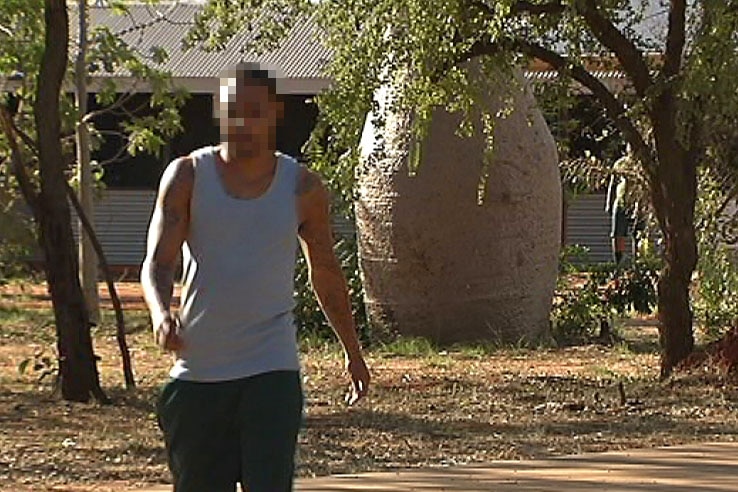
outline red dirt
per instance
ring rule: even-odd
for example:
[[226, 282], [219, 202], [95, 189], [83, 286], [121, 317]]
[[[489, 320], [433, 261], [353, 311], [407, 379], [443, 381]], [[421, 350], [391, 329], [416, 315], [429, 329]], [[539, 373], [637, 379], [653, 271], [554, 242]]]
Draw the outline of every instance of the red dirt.
[[[42, 309], [51, 307], [51, 300], [46, 283], [35, 284], [15, 283], [0, 285], [0, 305], [6, 303], [22, 309]], [[139, 282], [120, 282], [115, 284], [116, 290], [124, 309], [129, 310], [142, 310], [146, 309]], [[102, 309], [113, 309], [106, 283], [99, 283], [98, 288]], [[175, 288], [173, 304], [176, 305], [179, 301], [179, 288]]]

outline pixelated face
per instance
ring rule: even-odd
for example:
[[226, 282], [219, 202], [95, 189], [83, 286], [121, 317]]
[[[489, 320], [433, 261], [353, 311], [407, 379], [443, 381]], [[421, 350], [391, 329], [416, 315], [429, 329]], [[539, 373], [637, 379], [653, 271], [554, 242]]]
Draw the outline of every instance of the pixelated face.
[[267, 87], [232, 77], [225, 80], [220, 87], [220, 96], [219, 113], [221, 138], [228, 142], [229, 153], [234, 157], [241, 158], [253, 157], [273, 147], [276, 137], [276, 129], [282, 110], [282, 104], [273, 97]]

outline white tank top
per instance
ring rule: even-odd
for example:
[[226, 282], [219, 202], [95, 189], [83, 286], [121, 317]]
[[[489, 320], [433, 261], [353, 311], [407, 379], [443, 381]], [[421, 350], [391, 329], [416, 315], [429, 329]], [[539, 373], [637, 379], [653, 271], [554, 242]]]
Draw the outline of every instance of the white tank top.
[[295, 324], [292, 312], [298, 224], [296, 193], [299, 165], [293, 158], [278, 153], [273, 182], [264, 194], [254, 199], [237, 199], [226, 193], [216, 167], [217, 147], [206, 147], [193, 153], [195, 179], [191, 197], [189, 233], [183, 248], [183, 273], [180, 311], [185, 345], [170, 372], [170, 377], [196, 381], [218, 381], [231, 380], [277, 370], [299, 370]]

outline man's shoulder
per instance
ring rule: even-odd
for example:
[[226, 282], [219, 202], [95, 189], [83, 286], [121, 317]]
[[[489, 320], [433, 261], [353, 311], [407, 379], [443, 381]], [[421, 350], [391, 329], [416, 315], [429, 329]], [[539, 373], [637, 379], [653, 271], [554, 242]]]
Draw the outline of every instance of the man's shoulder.
[[172, 178], [183, 179], [194, 178], [195, 160], [192, 155], [185, 155], [177, 158], [171, 161], [167, 166], [162, 177], [162, 181], [167, 177]]
[[194, 150], [186, 155], [176, 158], [170, 162], [165, 170], [163, 178], [168, 174], [179, 177], [181, 179], [194, 179], [194, 175], [196, 167], [205, 157], [212, 156], [217, 152], [218, 148], [217, 146], [207, 146]]
[[325, 189], [321, 176], [316, 172], [308, 168], [306, 165], [298, 163], [298, 174], [296, 190], [296, 194], [300, 196], [312, 195], [314, 191], [324, 191]]
[[296, 169], [303, 167], [303, 164], [294, 156], [277, 151], [275, 155], [282, 165], [285, 164]]
[[220, 146], [213, 145], [209, 145], [193, 150], [188, 155], [181, 157], [192, 159], [193, 161], [197, 161], [205, 157], [214, 155], [220, 150]]
[[189, 193], [193, 185], [195, 177], [195, 159], [191, 154], [179, 157], [170, 162], [165, 169], [161, 177], [159, 188], [162, 193], [174, 192], [175, 193]]

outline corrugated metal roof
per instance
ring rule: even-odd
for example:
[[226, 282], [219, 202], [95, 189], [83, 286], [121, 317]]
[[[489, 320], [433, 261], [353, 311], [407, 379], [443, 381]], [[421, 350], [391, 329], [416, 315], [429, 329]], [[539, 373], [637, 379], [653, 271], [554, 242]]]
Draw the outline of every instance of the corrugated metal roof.
[[[309, 17], [299, 19], [276, 50], [257, 55], [251, 49], [256, 32], [245, 32], [238, 34], [231, 39], [224, 50], [209, 52], [198, 46], [188, 50], [183, 50], [183, 42], [192, 27], [196, 14], [203, 8], [199, 5], [185, 4], [162, 4], [157, 6], [133, 4], [126, 15], [116, 14], [113, 9], [102, 7], [90, 7], [90, 23], [92, 27], [105, 26], [144, 56], [151, 56], [153, 48], [161, 48], [169, 54], [168, 60], [157, 67], [170, 72], [174, 78], [217, 78], [223, 69], [240, 61], [259, 62], [279, 69], [283, 77], [295, 79], [324, 77], [323, 73], [331, 53], [321, 42], [315, 22]], [[119, 69], [110, 74], [101, 70], [92, 75], [100, 77], [129, 75], [124, 71]], [[72, 36], [77, 37], [76, 10], [71, 8]]]
[[[169, 59], [159, 67], [168, 71], [176, 78], [217, 78], [223, 69], [240, 61], [260, 62], [279, 69], [284, 77], [295, 79], [316, 79], [325, 78], [325, 68], [331, 56], [330, 50], [322, 44], [319, 29], [312, 18], [306, 17], [299, 20], [276, 50], [257, 55], [250, 50], [255, 38], [255, 32], [244, 32], [233, 37], [223, 51], [205, 51], [201, 46], [183, 51], [183, 42], [193, 25], [196, 14], [203, 8], [199, 4], [163, 3], [158, 5], [134, 4], [129, 6], [128, 15], [116, 14], [112, 9], [103, 7], [90, 7], [91, 26], [106, 26], [114, 33], [122, 33], [122, 39], [145, 56], [149, 56], [154, 48], [162, 48], [168, 53]], [[558, 77], [555, 70], [527, 70], [525, 74], [526, 79], [533, 81], [547, 81]], [[628, 79], [623, 71], [616, 70], [600, 70], [591, 73], [600, 80], [621, 81]], [[124, 70], [117, 70], [112, 73], [100, 71], [93, 75], [100, 77], [128, 75]], [[71, 19], [72, 35], [76, 37], [77, 20]], [[663, 12], [659, 11], [650, 16], [661, 19]], [[71, 9], [72, 17], [76, 17], [76, 11]]]
[[[554, 80], [560, 76], [556, 70], [526, 70], [524, 73], [525, 78], [530, 81], [549, 81]], [[590, 72], [595, 78], [602, 80], [626, 80], [627, 78], [626, 74], [622, 71], [616, 70], [599, 70]]]

